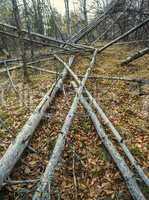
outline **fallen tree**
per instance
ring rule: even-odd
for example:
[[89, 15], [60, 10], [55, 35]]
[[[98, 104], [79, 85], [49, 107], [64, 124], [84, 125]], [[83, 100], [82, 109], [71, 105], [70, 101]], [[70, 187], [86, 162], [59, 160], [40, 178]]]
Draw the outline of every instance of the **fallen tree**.
[[[106, 76], [101, 75], [97, 76], [88, 76], [88, 79], [92, 79], [95, 80], [93, 79], [98, 80], [96, 79], [103, 80], [118, 81], [133, 82], [135, 82], [141, 84], [149, 84], [149, 80], [147, 79], [134, 78], [124, 77], [110, 76]], [[54, 74], [58, 75], [61, 73], [54, 71], [52, 71], [47, 69], [34, 66], [28, 66], [28, 68], [39, 71], [44, 72], [46, 72], [50, 74]], [[79, 78], [83, 78], [85, 76], [81, 75], [78, 75]], [[63, 60], [58, 60], [61, 61]], [[57, 58], [59, 58], [58, 56]]]
[[126, 65], [135, 60], [143, 56], [144, 56], [144, 55], [149, 53], [149, 47], [146, 48], [141, 50], [128, 57], [127, 59], [121, 62], [122, 67], [124, 65]]
[[[96, 40], [91, 43], [94, 44], [105, 36], [108, 32], [108, 30], [109, 32], [112, 28], [118, 21], [121, 17], [122, 15], [123, 17], [125, 10], [124, 12], [120, 13], [118, 17], [117, 17], [115, 21], [113, 21], [111, 25], [99, 36], [98, 36]], [[126, 9], [127, 9], [126, 7], [125, 11]]]
[[[139, 164], [135, 159], [125, 143], [125, 140], [122, 138], [117, 130], [108, 118], [102, 109], [98, 104], [94, 98], [92, 96], [89, 91], [85, 88], [85, 93], [86, 93], [91, 105], [93, 104], [93, 105], [97, 111], [97, 112], [104, 122], [104, 124], [108, 126], [114, 135], [117, 141], [122, 148], [132, 165], [136, 170], [140, 177], [144, 182], [148, 187], [149, 185], [149, 181], [148, 177], [144, 174], [143, 170], [140, 166]], [[66, 68], [73, 77], [77, 84], [79, 85], [80, 83], [80, 81], [78, 77], [69, 67], [65, 62], [56, 55], [55, 56]]]
[[[79, 44], [70, 43], [71, 40], [64, 42], [66, 41], [59, 40], [52, 37], [47, 36], [39, 34], [40, 33], [30, 32], [31, 37], [35, 39], [31, 39], [27, 37], [28, 35], [28, 31], [23, 29], [21, 32], [22, 32], [23, 36], [22, 40], [29, 42], [30, 44], [30, 42], [41, 45], [46, 46], [48, 46], [62, 49], [70, 51], [76, 50], [87, 50], [91, 51], [95, 50], [95, 48], [90, 46]], [[14, 26], [13, 26], [6, 24], [0, 23], [0, 34], [14, 38], [19, 38], [18, 34], [17, 33], [17, 28]], [[74, 49], [70, 49], [63, 47], [66, 45], [70, 47]], [[3, 29], [3, 28], [7, 29], [7, 31]], [[75, 43], [79, 40], [73, 40], [76, 41]]]
[[43, 175], [36, 191], [34, 195], [33, 200], [41, 200], [50, 199], [50, 187], [54, 172], [58, 163], [60, 159], [60, 157], [64, 148], [66, 139], [68, 134], [68, 132], [72, 123], [72, 121], [75, 115], [79, 101], [79, 97], [81, 96], [83, 89], [90, 73], [94, 65], [96, 56], [97, 54], [97, 50], [95, 50], [92, 60], [88, 69], [87, 70], [85, 75], [81, 82], [80, 81], [79, 87], [76, 93], [76, 95], [74, 99], [70, 109], [67, 115], [64, 123], [57, 140], [51, 157], [49, 162]]
[[123, 39], [127, 36], [136, 31], [145, 25], [149, 22], [149, 18], [148, 18], [141, 23], [137, 25], [128, 31], [118, 37], [107, 44], [101, 48], [99, 49], [98, 53], [99, 53], [111, 46], [122, 39]]
[[[15, 69], [20, 69], [22, 67], [20, 66], [13, 66], [15, 67], [11, 67], [10, 66], [9, 71], [17, 70]], [[1, 73], [7, 72], [7, 69], [1, 69], [0, 72]]]
[[[81, 94], [80, 100], [85, 109], [90, 117], [96, 129], [97, 133], [101, 140], [103, 144], [113, 159], [117, 167], [120, 171], [123, 177], [132, 196], [134, 200], [145, 200], [145, 198], [140, 189], [134, 177], [134, 174], [132, 173], [124, 160], [116, 149], [113, 144], [109, 139], [107, 135], [97, 117], [90, 105], [82, 95]], [[75, 87], [76, 89], [76, 85], [74, 85]]]
[[[119, 81], [134, 82], [140, 83], [143, 84], [149, 84], [149, 80], [148, 79], [134, 78], [124, 77], [110, 76], [105, 76], [102, 75], [98, 76], [89, 76], [88, 79], [95, 79], [106, 80]], [[78, 75], [78, 77], [83, 77], [79, 75]]]
[[76, 34], [73, 35], [73, 37], [72, 35], [68, 41], [73, 41], [75, 43], [82, 39], [84, 37], [93, 30], [101, 23], [102, 23], [105, 18], [106, 20], [106, 18], [109, 13], [115, 6], [118, 2], [118, 0], [112, 0], [109, 7], [108, 7], [102, 15], [95, 19], [89, 24], [82, 29]]
[[[62, 86], [64, 80], [67, 74], [67, 69], [64, 69], [62, 74], [56, 81], [51, 88], [47, 93], [42, 100], [25, 124], [22, 129], [19, 133], [16, 138], [11, 144], [4, 155], [3, 156], [0, 161], [0, 188], [1, 188], [10, 174], [17, 161], [18, 161], [23, 152], [28, 145], [31, 138], [39, 123], [43, 117], [45, 112], [55, 97], [57, 93]], [[74, 58], [74, 56], [69, 59], [69, 66], [71, 66], [73, 62]]]

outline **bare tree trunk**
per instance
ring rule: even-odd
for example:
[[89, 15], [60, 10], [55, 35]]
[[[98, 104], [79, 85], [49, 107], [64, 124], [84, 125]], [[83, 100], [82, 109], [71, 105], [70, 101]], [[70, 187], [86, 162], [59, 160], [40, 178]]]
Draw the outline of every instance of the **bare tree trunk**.
[[70, 128], [71, 124], [76, 112], [79, 101], [79, 97], [81, 96], [83, 89], [90, 73], [95, 63], [96, 56], [97, 54], [97, 50], [95, 50], [92, 60], [88, 69], [87, 70], [85, 75], [83, 79], [80, 83], [79, 87], [76, 93], [76, 95], [69, 111], [67, 115], [63, 126], [58, 137], [56, 144], [49, 162], [43, 175], [40, 182], [38, 187], [33, 198], [33, 200], [41, 200], [50, 199], [50, 195], [51, 183], [55, 170], [56, 167], [60, 159], [60, 157], [64, 148], [66, 139]]
[[101, 139], [102, 142], [115, 162], [123, 177], [132, 196], [134, 200], [145, 200], [145, 198], [140, 189], [134, 177], [134, 174], [132, 173], [124, 160], [116, 149], [113, 144], [109, 139], [103, 128], [96, 115], [93, 111], [89, 104], [83, 96], [82, 97], [81, 95], [80, 100], [82, 104], [86, 110], [92, 121], [96, 129], [97, 133]]
[[69, 4], [69, 0], [64, 0], [65, 5], [66, 17], [67, 28], [68, 36], [71, 35], [71, 22], [70, 15]]
[[32, 60], [34, 56], [34, 51], [32, 39], [31, 32], [31, 23], [29, 15], [29, 10], [28, 12], [27, 4], [26, 0], [23, 0], [25, 15], [25, 17], [27, 28], [30, 41], [31, 55]]
[[[135, 159], [126, 145], [125, 142], [116, 129], [105, 114], [102, 109], [98, 104], [94, 98], [92, 96], [89, 91], [85, 88], [85, 93], [86, 91], [87, 97], [88, 97], [91, 104], [93, 104], [99, 115], [110, 129], [116, 138], [118, 142], [124, 151], [126, 155], [130, 161], [133, 167], [135, 168], [139, 175], [148, 187], [149, 185], [149, 180], [147, 176], [144, 173], [142, 169], [138, 163]], [[80, 84], [80, 81], [78, 77], [69, 67], [64, 61], [57, 56], [55, 54], [55, 56], [60, 62], [64, 64], [64, 65], [67, 69], [69, 72], [73, 77], [78, 84]]]
[[38, 16], [37, 14], [38, 18], [38, 33], [42, 34], [43, 36], [44, 34], [44, 26], [43, 19], [42, 8], [43, 4], [42, 6], [42, 0], [37, 0], [37, 10]]
[[113, 40], [103, 47], [99, 49], [99, 52], [101, 52], [107, 48], [111, 46], [122, 39], [134, 32], [142, 27], [149, 22], [149, 18], [147, 18], [147, 19], [138, 25], [134, 27], [125, 33]]
[[141, 50], [128, 57], [126, 60], [122, 61], [121, 65], [124, 66], [122, 65], [126, 65], [135, 60], [143, 56], [144, 56], [144, 55], [149, 53], [149, 48], [148, 47], [146, 48]]
[[21, 21], [18, 7], [17, 2], [17, 0], [11, 0], [12, 2], [13, 7], [13, 11], [15, 19], [17, 30], [19, 38], [20, 49], [21, 51], [23, 63], [23, 79], [27, 81], [28, 80], [28, 76], [26, 64], [26, 56], [25, 45], [23, 39], [21, 27]]
[[[57, 93], [62, 86], [63, 82], [66, 77], [67, 73], [67, 69], [64, 69], [62, 74], [53, 85], [51, 89], [47, 93], [42, 100], [30, 117], [22, 129], [17, 136], [15, 140], [16, 141], [13, 141], [0, 161], [0, 188], [4, 186], [3, 185], [10, 174], [15, 165], [20, 158], [23, 152], [28, 145], [30, 140], [33, 135], [33, 134], [40, 122], [50, 104], [51, 104]], [[73, 62], [74, 58], [72, 55], [69, 60], [69, 66], [71, 66]]]
[[88, 21], [87, 8], [87, 0], [82, 0], [80, 1], [81, 7], [81, 11], [83, 14], [83, 20], [85, 25], [87, 26], [88, 25]]
[[56, 28], [58, 32], [59, 33], [62, 40], [65, 41], [65, 40], [59, 26], [56, 21], [56, 19], [51, 5], [51, 1], [49, 0], [48, 0], [49, 8], [50, 6], [51, 16], [52, 18]]

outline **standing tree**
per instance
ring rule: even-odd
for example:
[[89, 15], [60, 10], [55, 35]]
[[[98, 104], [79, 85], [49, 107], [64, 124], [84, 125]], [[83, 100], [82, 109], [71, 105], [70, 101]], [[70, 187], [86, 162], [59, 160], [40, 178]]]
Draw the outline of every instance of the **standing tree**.
[[69, 0], [64, 0], [65, 5], [66, 17], [67, 29], [68, 35], [71, 35], [71, 24], [70, 13], [69, 4]]
[[26, 80], [27, 82], [28, 78], [26, 58], [25, 43], [24, 43], [21, 27], [21, 21], [20, 17], [19, 10], [17, 2], [17, 0], [11, 0], [12, 2], [14, 16], [16, 25], [19, 38], [18, 38], [20, 46], [21, 58], [22, 56], [23, 63], [22, 68], [23, 66], [23, 80]]

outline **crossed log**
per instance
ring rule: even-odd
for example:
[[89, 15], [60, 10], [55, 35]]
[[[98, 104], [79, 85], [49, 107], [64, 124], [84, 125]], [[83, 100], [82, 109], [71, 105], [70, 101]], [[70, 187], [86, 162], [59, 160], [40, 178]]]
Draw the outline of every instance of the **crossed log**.
[[[66, 76], [68, 72], [68, 68], [73, 64], [74, 57], [69, 58], [69, 67], [64, 69], [62, 74], [53, 85], [51, 89], [45, 96], [41, 102], [37, 107], [21, 131], [17, 136], [15, 141], [11, 144], [4, 155], [0, 161], [0, 186], [2, 187], [6, 179], [9, 175], [18, 160], [27, 146], [34, 132], [42, 118], [45, 112], [51, 103], [55, 96], [57, 92], [61, 87]], [[82, 92], [84, 88], [87, 79], [94, 64], [95, 60], [96, 54], [101, 52], [113, 44], [126, 36], [130, 34], [144, 25], [149, 22], [149, 18], [144, 21], [144, 22], [140, 24], [121, 36], [117, 38], [100, 49], [94, 51], [94, 54], [92, 60], [88, 69], [85, 76], [82, 81], [79, 85], [76, 96], [69, 112], [67, 116], [63, 127], [57, 144], [54, 151], [59, 157], [52, 161], [54, 164], [54, 168], [50, 168], [53, 170], [59, 160], [60, 155], [63, 149], [65, 138], [63, 137], [63, 133], [66, 137], [74, 115], [74, 112], [77, 108], [78, 103], [81, 98]], [[109, 143], [108, 138], [107, 139], [99, 123], [93, 114], [91, 115], [92, 111], [84, 103], [84, 107], [87, 109], [90, 116], [95, 125], [95, 121], [97, 125], [96, 128], [99, 135], [100, 132], [100, 136], [103, 142], [109, 151], [113, 152], [111, 154], [121, 172], [122, 172], [125, 179], [128, 187], [133, 198], [137, 200], [145, 200], [145, 199], [138, 186], [132, 174], [126, 164], [125, 165], [123, 161], [120, 157], [121, 162], [118, 164], [115, 155], [119, 156], [113, 148], [111, 143]], [[47, 187], [49, 183], [48, 171], [47, 169], [46, 174], [48, 176], [43, 176], [43, 181], [45, 177], [46, 177], [46, 186], [41, 178], [41, 188], [39, 184], [39, 191], [47, 191]], [[134, 162], [134, 165], [138, 171], [139, 174], [146, 184], [149, 186], [148, 180], [145, 176], [141, 168]], [[123, 141], [119, 136], [119, 141], [123, 146]], [[34, 198], [35, 200], [39, 198], [36, 192]], [[54, 171], [52, 171], [51, 174], [54, 174]], [[46, 168], [49, 169], [49, 166]], [[143, 175], [142, 177], [141, 172]], [[108, 148], [109, 144], [111, 148], [109, 146]], [[60, 148], [59, 147], [60, 144]], [[59, 152], [60, 149], [60, 153]]]

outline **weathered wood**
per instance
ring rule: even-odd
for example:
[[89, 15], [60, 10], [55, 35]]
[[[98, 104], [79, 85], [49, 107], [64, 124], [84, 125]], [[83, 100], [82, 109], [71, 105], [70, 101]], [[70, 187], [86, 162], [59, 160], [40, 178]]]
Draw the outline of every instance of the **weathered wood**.
[[76, 95], [74, 99], [70, 109], [67, 115], [64, 123], [57, 140], [51, 157], [49, 162], [43, 175], [40, 182], [38, 187], [34, 195], [33, 200], [41, 200], [50, 199], [50, 187], [51, 183], [55, 170], [56, 167], [60, 159], [60, 157], [64, 148], [66, 139], [68, 134], [68, 132], [72, 123], [72, 121], [75, 115], [79, 101], [79, 97], [81, 96], [82, 92], [88, 77], [94, 65], [97, 52], [97, 50], [95, 50], [92, 60], [88, 69], [87, 70], [85, 75], [81, 82], [80, 81], [79, 87], [76, 93]]
[[[125, 11], [121, 13], [120, 13], [118, 17], [117, 17], [115, 21], [113, 21], [111, 25], [103, 32], [105, 33], [102, 33], [102, 34], [98, 36], [96, 40], [91, 43], [94, 44], [101, 39], [110, 31], [113, 26], [117, 23], [121, 16], [123, 16]], [[126, 10], [126, 9], [125, 8], [125, 10]]]
[[120, 171], [123, 177], [132, 196], [134, 200], [145, 200], [145, 198], [140, 189], [134, 177], [134, 175], [129, 168], [124, 160], [116, 149], [113, 144], [109, 139], [107, 135], [97, 117], [90, 105], [82, 95], [80, 98], [80, 100], [82, 104], [86, 110], [92, 121], [96, 129], [97, 133], [101, 140], [103, 144], [115, 162], [116, 165]]
[[127, 45], [135, 44], [139, 43], [137, 44], [141, 43], [139, 44], [145, 44], [149, 42], [149, 40], [145, 39], [143, 40], [139, 40], [133, 41], [135, 40], [129, 41], [127, 43], [127, 41], [116, 43], [116, 45]]
[[[148, 177], [144, 174], [143, 170], [140, 166], [139, 164], [135, 159], [125, 143], [124, 139], [121, 137], [119, 133], [110, 121], [106, 115], [96, 101], [95, 98], [93, 98], [89, 91], [85, 88], [84, 89], [86, 93], [88, 98], [89, 98], [90, 104], [94, 106], [98, 113], [101, 117], [105, 123], [110, 129], [116, 138], [117, 141], [122, 148], [126, 155], [130, 161], [132, 165], [136, 170], [140, 177], [144, 182], [148, 187], [149, 185], [149, 181]], [[77, 84], [80, 84], [80, 81], [78, 77], [69, 67], [65, 62], [56, 55], [55, 54], [55, 58], [57, 58], [66, 68], [73, 77]]]
[[[10, 66], [9, 71], [17, 70], [15, 69], [20, 69], [22, 67], [20, 66], [13, 66], [15, 67], [11, 67]], [[1, 73], [7, 72], [7, 69], [1, 69], [0, 72]]]
[[72, 35], [68, 41], [73, 41], [75, 43], [82, 39], [84, 37], [90, 32], [96, 28], [102, 21], [103, 23], [103, 21], [107, 16], [111, 9], [113, 9], [116, 4], [118, 1], [119, 0], [112, 0], [112, 3], [111, 4], [102, 15], [95, 19], [89, 24], [82, 29], [76, 34], [73, 35], [73, 37]]
[[48, 73], [53, 74], [59, 75], [60, 73], [53, 71], [45, 69], [38, 67], [32, 66], [28, 66], [28, 68], [35, 70], [36, 70]]
[[36, 180], [8, 180], [4, 183], [4, 187], [6, 185], [20, 185], [21, 184], [22, 185], [27, 184], [31, 184], [36, 183], [40, 180], [38, 179], [34, 179]]
[[[49, 46], [57, 48], [65, 49], [66, 50], [71, 51], [71, 49], [65, 48], [63, 47], [66, 45], [70, 47], [72, 47], [76, 49], [77, 50], [87, 50], [92, 52], [96, 48], [85, 45], [86, 46], [79, 44], [75, 44], [71, 42], [71, 40], [65, 42], [65, 41], [60, 40], [47, 36], [39, 34], [34, 32], [30, 32], [30, 36], [35, 39], [30, 39], [24, 36], [23, 39], [24, 40], [30, 42], [37, 43], [35, 44], [40, 44], [45, 46]], [[6, 35], [10, 37], [18, 38], [19, 36], [13, 33], [12, 31], [16, 31], [18, 29], [14, 26], [11, 26], [7, 24], [0, 23], [0, 33]], [[11, 30], [11, 32], [5, 31], [2, 29], [1, 31], [1, 26], [3, 29], [3, 27], [7, 28]], [[22, 34], [28, 34], [28, 31], [24, 30], [21, 30]], [[64, 45], [63, 46], [59, 46], [60, 45]], [[57, 46], [55, 45], [59, 45]]]
[[[46, 57], [44, 58], [39, 59], [39, 58], [36, 60], [35, 56], [33, 61], [32, 59], [32, 61], [27, 63], [27, 65], [30, 65], [38, 63], [43, 62], [50, 60], [53, 60], [55, 58], [53, 57], [49, 57], [49, 56], [54, 54], [52, 53], [50, 54], [49, 52], [49, 54], [41, 55], [41, 57], [44, 56], [42, 57]], [[21, 64], [22, 60], [21, 58], [13, 58], [15, 59], [1, 60], [0, 61], [0, 65], [8, 64], [8, 65], [16, 63], [19, 63], [20, 62]]]
[[8, 78], [13, 89], [16, 94], [18, 95], [18, 92], [15, 86], [11, 77], [9, 69], [6, 63], [5, 64], [6, 69], [8, 77]]
[[[104, 76], [100, 75], [102, 76], [89, 76], [88, 79], [95, 79], [106, 80], [119, 81], [134, 82], [144, 84], [149, 84], [149, 80], [145, 79], [136, 78], [122, 77], [118, 77], [114, 76], [116, 77]], [[54, 74], [58, 75], [61, 74], [55, 71], [52, 71], [47, 69], [34, 66], [28, 66], [29, 68], [40, 71], [49, 73], [50, 74]], [[85, 76], [81, 75], [78, 75], [79, 78], [83, 78]]]
[[[45, 112], [55, 97], [57, 93], [62, 86], [64, 80], [67, 74], [67, 69], [64, 69], [62, 74], [53, 85], [51, 89], [49, 90], [35, 110], [27, 121], [22, 129], [17, 136], [15, 140], [11, 144], [4, 155], [3, 156], [0, 161], [0, 189], [3, 185], [3, 184], [11, 172], [17, 161], [18, 161], [26, 147], [27, 147], [30, 140], [39, 123], [44, 115]], [[69, 60], [69, 66], [71, 66], [73, 62], [74, 58], [74, 56], [71, 56]]]
[[139, 29], [145, 25], [149, 22], [149, 18], [148, 18], [141, 23], [131, 29], [125, 33], [113, 40], [107, 44], [103, 47], [98, 50], [98, 54], [99, 53], [111, 46], [122, 39], [123, 39], [127, 36]]
[[126, 65], [135, 60], [143, 56], [144, 56], [144, 55], [149, 53], [149, 47], [146, 48], [141, 50], [128, 57], [127, 59], [121, 62], [122, 67], [124, 65]]
[[[98, 75], [100, 76], [89, 76], [88, 79], [95, 79], [108, 80], [119, 81], [134, 82], [145, 84], [149, 84], [149, 80], [147, 79], [133, 78], [125, 77], [121, 77], [113, 76], [115, 77], [109, 76], [104, 76], [100, 75], [102, 76]], [[80, 75], [78, 75], [78, 77], [83, 77]]]
[[24, 80], [28, 81], [29, 79], [29, 75], [27, 71], [26, 62], [27, 57], [26, 56], [26, 51], [25, 44], [23, 38], [22, 30], [21, 30], [22, 28], [21, 19], [19, 10], [17, 0], [11, 0], [12, 4], [13, 11], [16, 25], [18, 37], [19, 45], [19, 50], [22, 58], [23, 64], [22, 63], [23, 75], [23, 80]]
[[14, 58], [14, 59], [0, 60], [0, 65], [4, 65], [6, 62], [6, 64], [13, 63], [21, 61], [22, 60], [18, 58]]

